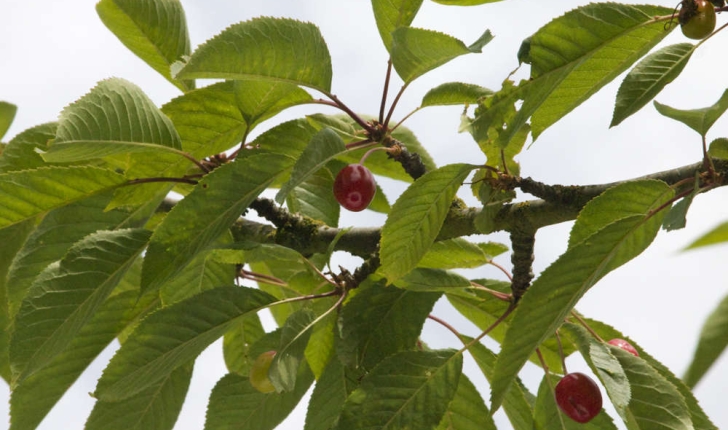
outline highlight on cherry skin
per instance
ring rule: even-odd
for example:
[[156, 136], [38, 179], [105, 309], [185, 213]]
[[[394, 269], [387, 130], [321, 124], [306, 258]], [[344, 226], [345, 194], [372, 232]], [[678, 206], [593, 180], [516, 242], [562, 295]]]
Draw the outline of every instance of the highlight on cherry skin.
[[584, 423], [588, 422], [601, 412], [602, 406], [602, 397], [598, 385], [588, 376], [579, 372], [574, 372], [566, 375], [555, 387], [555, 396], [557, 404], [563, 413], [573, 420], [580, 423]]
[[275, 388], [269, 378], [268, 372], [272, 362], [276, 354], [276, 351], [268, 351], [259, 355], [253, 363], [250, 370], [249, 375], [250, 382], [253, 387], [260, 392], [265, 393], [270, 393], [275, 391]]
[[334, 196], [341, 206], [350, 211], [357, 212], [361, 211], [367, 208], [373, 199], [376, 192], [376, 184], [373, 174], [364, 166], [358, 163], [346, 166], [336, 176], [333, 188]]
[[638, 352], [630, 343], [625, 340], [617, 338], [616, 338], [606, 342], [611, 345], [616, 346], [630, 353], [635, 356], [639, 357], [639, 353]]

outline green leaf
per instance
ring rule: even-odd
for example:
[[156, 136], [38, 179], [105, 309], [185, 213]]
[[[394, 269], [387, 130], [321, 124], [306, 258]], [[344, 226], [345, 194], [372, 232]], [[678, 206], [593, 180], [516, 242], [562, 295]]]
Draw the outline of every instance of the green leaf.
[[497, 428], [480, 394], [476, 388], [466, 375], [461, 374], [459, 380], [457, 390], [453, 399], [448, 406], [447, 410], [442, 420], [436, 430], [496, 430]]
[[408, 274], [394, 283], [396, 287], [415, 292], [440, 292], [455, 293], [454, 290], [472, 287], [470, 281], [466, 278], [453, 272], [440, 269], [416, 268]]
[[[479, 290], [468, 290], [464, 292], [453, 292], [447, 293], [447, 299], [459, 313], [469, 320], [481, 330], [488, 328], [508, 309], [509, 303], [495, 297], [490, 293]], [[558, 343], [554, 337], [550, 337], [540, 345], [542, 357], [553, 371], [562, 371], [561, 356]], [[512, 314], [489, 332], [488, 336], [498, 342], [502, 342], [512, 322]], [[511, 292], [509, 282], [478, 279], [474, 281], [492, 290], [507, 293]], [[562, 344], [563, 355], [567, 356], [575, 350], [572, 345]], [[536, 354], [531, 354], [530, 359], [533, 363], [540, 365], [540, 360]]]
[[415, 267], [433, 244], [444, 222], [457, 191], [474, 166], [467, 164], [452, 164], [427, 173], [414, 182], [399, 198], [393, 206], [382, 230], [381, 249], [380, 253], [381, 263], [381, 272], [391, 283], [406, 274]]
[[338, 358], [349, 367], [362, 367], [367, 370], [372, 368], [384, 358], [394, 353], [413, 348], [418, 340], [424, 322], [441, 294], [415, 292], [385, 286], [381, 283], [370, 283], [359, 287], [356, 294], [347, 301], [340, 313], [339, 326], [340, 341], [337, 345]]
[[[590, 231], [591, 226], [605, 225], [584, 240], [572, 239], [574, 244], [537, 278], [523, 297], [513, 315], [511, 324], [502, 343], [502, 348], [497, 362], [491, 397], [492, 408], [496, 409], [501, 402], [505, 393], [520, 369], [543, 340], [552, 335], [585, 292], [607, 273], [638, 255], [650, 244], [659, 230], [665, 212], [651, 213], [671, 198], [675, 192], [663, 182], [647, 180], [627, 183], [614, 187], [609, 195], [595, 198], [583, 209], [584, 215], [577, 218], [574, 231]], [[601, 218], [601, 214], [592, 214], [591, 205], [607, 206], [610, 199], [615, 206], [628, 205], [635, 214], [609, 223]], [[627, 194], [632, 201], [612, 200], [609, 196], [617, 196]], [[581, 234], [575, 233], [571, 237], [579, 238]]]
[[708, 151], [709, 156], [716, 158], [725, 160], [728, 159], [728, 138], [717, 138], [711, 142]]
[[570, 233], [568, 248], [579, 244], [615, 221], [644, 214], [645, 204], [651, 204], [653, 199], [662, 195], [665, 191], [665, 184], [660, 181], [637, 181], [629, 184], [612, 187], [590, 201], [579, 213], [577, 220]]
[[438, 86], [428, 91], [423, 98], [421, 103], [421, 107], [434, 106], [459, 105], [476, 104], [480, 98], [494, 94], [492, 90], [477, 85], [457, 82], [450, 82]]
[[332, 74], [331, 59], [326, 45], [317, 27], [312, 24], [284, 18], [261, 17], [235, 24], [197, 48], [186, 63], [172, 65], [178, 79], [206, 78], [240, 80], [257, 79], [278, 80], [313, 88], [326, 93], [330, 92]]
[[235, 94], [233, 81], [225, 81], [191, 91], [170, 101], [161, 107], [161, 111], [171, 120], [180, 137], [183, 150], [198, 159], [220, 153], [240, 143], [248, 130], [248, 125], [238, 107]]
[[[10, 401], [10, 430], [28, 430], [35, 429], [50, 410], [89, 365], [112, 341], [134, 317], [138, 316], [142, 308], [136, 306], [139, 292], [137, 276], [135, 289], [129, 290], [113, 295], [101, 306], [93, 317], [79, 332], [64, 351], [49, 362], [47, 366], [25, 379], [11, 391]], [[132, 274], [131, 269], [126, 275]]]
[[720, 98], [716, 103], [709, 107], [699, 109], [687, 110], [680, 110], [654, 101], [655, 107], [660, 114], [667, 117], [683, 123], [704, 137], [712, 126], [725, 112], [728, 108], [728, 90], [725, 90]]
[[[237, 271], [235, 265], [223, 263], [210, 258], [211, 251], [202, 251], [180, 272], [162, 285], [159, 295], [163, 305], [166, 306], [188, 298], [208, 290], [224, 285], [232, 285], [235, 280]], [[227, 242], [231, 241], [228, 234], [223, 234], [221, 238], [213, 242], [209, 247], [222, 246]]]
[[111, 402], [97, 401], [85, 425], [84, 430], [170, 430], [174, 427], [186, 396], [192, 375], [193, 365], [191, 364], [179, 367], [164, 378], [148, 388], [134, 396], [119, 402]]
[[289, 181], [285, 183], [277, 194], [275, 199], [280, 204], [282, 204], [290, 191], [301, 184], [313, 174], [322, 168], [331, 160], [346, 150], [343, 140], [331, 129], [325, 128], [313, 136], [310, 143], [303, 151], [293, 167]]
[[554, 388], [562, 378], [549, 373], [545, 375], [539, 387], [538, 396], [535, 404], [534, 419], [534, 429], [555, 430], [573, 430], [586, 429], [590, 430], [617, 429], [612, 420], [603, 410], [590, 421], [585, 424], [580, 424], [572, 420], [562, 413], [556, 403], [554, 393]]
[[256, 154], [237, 158], [234, 162], [223, 165], [204, 177], [187, 197], [182, 200], [173, 208], [154, 232], [146, 256], [142, 280], [142, 291], [147, 291], [158, 288], [168, 279], [178, 273], [201, 251], [224, 232], [243, 212], [258, 195], [284, 170], [291, 165], [291, 161], [288, 157], [272, 154]]
[[[498, 143], [506, 145], [530, 118], [534, 140], [546, 129], [586, 100], [632, 65], [670, 33], [664, 29], [664, 22], [653, 18], [672, 14], [671, 8], [643, 5], [630, 5], [614, 3], [595, 3], [577, 8], [553, 20], [530, 37], [529, 61], [531, 65], [531, 75], [529, 80], [522, 83], [515, 92], [510, 92], [490, 109], [511, 105], [518, 99], [525, 100], [517, 115], [508, 122], [505, 131], [498, 136]], [[479, 128], [486, 133], [489, 127], [490, 115], [487, 111], [474, 121], [483, 121]], [[479, 142], [483, 136], [476, 136]]]
[[15, 255], [10, 257], [12, 264], [7, 275], [8, 285], [9, 315], [14, 318], [33, 281], [39, 273], [51, 263], [62, 259], [72, 245], [92, 233], [101, 230], [111, 230], [127, 226], [131, 213], [119, 210], [105, 210], [112, 194], [107, 192], [98, 194], [63, 207], [57, 208], [46, 214], [22, 247]]
[[424, 0], [372, 0], [372, 6], [376, 23], [381, 38], [387, 51], [391, 53], [392, 47], [392, 32], [401, 27], [408, 27], [412, 22]]
[[501, 0], [432, 0], [433, 2], [445, 5], [458, 6], [472, 6], [503, 1]]
[[4, 228], [45, 213], [53, 209], [64, 206], [122, 184], [125, 180], [122, 176], [110, 170], [92, 167], [50, 167], [33, 170], [27, 170], [0, 174], [0, 200], [3, 204], [0, 208], [0, 229]]
[[728, 221], [720, 224], [693, 242], [684, 249], [685, 250], [693, 249], [701, 247], [713, 245], [721, 243], [728, 241]]
[[132, 396], [162, 379], [178, 367], [192, 360], [230, 328], [241, 321], [244, 316], [258, 311], [276, 299], [260, 290], [241, 287], [219, 287], [157, 311], [142, 321], [137, 328], [117, 352], [105, 370], [97, 386], [96, 397], [105, 401], [118, 401]]
[[627, 75], [620, 86], [617, 95], [613, 117], [610, 127], [616, 126], [624, 120], [638, 111], [651, 100], [667, 85], [677, 78], [687, 64], [697, 46], [690, 43], [681, 43], [665, 47], [649, 55], [640, 61]]
[[345, 404], [336, 429], [347, 430], [368, 429], [373, 428], [388, 430], [407, 428], [416, 429], [434, 428], [440, 423], [448, 405], [455, 395], [462, 369], [462, 355], [452, 350], [440, 350], [436, 351], [405, 351], [388, 357], [363, 378], [360, 386], [350, 395]]
[[17, 110], [17, 106], [13, 104], [4, 101], [0, 101], [0, 140], [4, 137], [11, 125], [15, 117]]
[[315, 314], [309, 309], [301, 309], [290, 316], [286, 321], [281, 330], [281, 337], [279, 347], [268, 372], [270, 380], [278, 392], [285, 391], [291, 391], [295, 389], [297, 372], [300, 365], [303, 362], [305, 350], [311, 335], [311, 330], [315, 324]]
[[321, 169], [313, 174], [305, 181], [290, 191], [286, 200], [287, 206], [290, 212], [298, 213], [323, 222], [327, 225], [333, 227], [338, 226], [340, 211], [340, 206], [338, 202], [335, 198], [332, 191], [334, 182], [334, 177], [328, 169]]
[[693, 201], [694, 197], [700, 193], [700, 177], [698, 172], [696, 172], [694, 184], [694, 188], [692, 193], [684, 197], [678, 202], [673, 205], [666, 216], [663, 223], [663, 227], [666, 231], [670, 231], [684, 228], [686, 226], [687, 218], [686, 220], [687, 213]]
[[728, 345], [728, 296], [722, 299], [704, 322], [692, 360], [682, 379], [689, 387], [693, 388], [701, 379], [720, 356]]
[[335, 355], [335, 349], [334, 345], [336, 336], [338, 313], [333, 311], [335, 307], [338, 297], [332, 297], [327, 299], [316, 300], [311, 306], [318, 319], [311, 333], [311, 336], [305, 350], [305, 358], [316, 378], [319, 379], [328, 363], [332, 360], [336, 360]]
[[194, 81], [180, 81], [173, 78], [170, 73], [170, 65], [182, 57], [190, 54], [190, 43], [184, 11], [180, 2], [175, 0], [102, 0], [96, 6], [97, 12], [102, 21], [117, 37], [125, 46], [182, 91], [186, 91], [194, 88]]
[[347, 368], [337, 359], [331, 359], [317, 381], [310, 399], [304, 426], [304, 430], [330, 430], [339, 416], [347, 398], [355, 389], [358, 385], [357, 375], [351, 370]]
[[678, 389], [680, 393], [685, 400], [690, 412], [695, 430], [717, 430], [717, 427], [713, 424], [699, 405], [697, 400], [688, 386], [665, 366], [656, 360], [645, 351], [633, 340], [609, 326], [601, 322], [587, 318], [585, 322], [604, 339], [612, 339], [617, 338], [626, 340], [637, 349], [640, 356], [645, 361], [663, 377]]
[[229, 430], [240, 429], [242, 424], [247, 428], [261, 430], [272, 430], [289, 415], [312, 384], [314, 378], [308, 366], [303, 361], [296, 379], [296, 390], [289, 392], [262, 394], [250, 385], [248, 377], [231, 373], [223, 377], [214, 387], [209, 401], [204, 430]]
[[17, 224], [12, 227], [0, 231], [0, 243], [2, 243], [2, 247], [0, 247], [0, 376], [9, 384], [11, 380], [11, 375], [9, 357], [9, 349], [11, 328], [10, 326], [14, 313], [11, 313], [9, 304], [10, 292], [13, 286], [12, 282], [7, 276], [10, 270], [14, 255], [22, 248], [24, 243], [35, 227], [35, 220], [30, 220]]
[[472, 53], [480, 53], [482, 49], [493, 37], [488, 29], [477, 41], [470, 46], [466, 46], [463, 42], [449, 35], [430, 30], [406, 27], [398, 27], [392, 34], [392, 42], [391, 51], [392, 63], [399, 76], [408, 84], [420, 76], [462, 55]]
[[[503, 408], [514, 430], [533, 430], [533, 404], [535, 400], [534, 396], [525, 387], [521, 382], [520, 378], [516, 378], [515, 382], [505, 396], [503, 403]], [[481, 343], [475, 343], [468, 348], [468, 350], [486, 378], [491, 381], [493, 377], [493, 370], [497, 356]], [[464, 342], [469, 344], [473, 339], [466, 336], [460, 336]]]
[[151, 233], [145, 230], [101, 231], [88, 236], [73, 246], [59, 264], [50, 266], [36, 278], [21, 306], [15, 320], [15, 329], [10, 350], [11, 365], [15, 385], [41, 369], [65, 349], [82, 328], [93, 316], [145, 247]]
[[180, 153], [181, 146], [180, 139], [172, 123], [136, 85], [119, 78], [111, 78], [101, 82], [82, 98], [65, 108], [60, 115], [56, 138], [49, 150], [42, 155], [45, 160], [51, 162], [71, 162], [104, 157], [117, 154], [143, 151]]
[[229, 371], [240, 375], [247, 376], [251, 366], [256, 357], [251, 355], [250, 350], [251, 346], [263, 336], [265, 332], [258, 316], [254, 314], [250, 314], [245, 317], [238, 323], [232, 326], [230, 330], [224, 335], [223, 342], [223, 354], [226, 365]]
[[0, 173], [5, 173], [13, 171], [23, 170], [46, 166], [46, 164], [38, 152], [47, 150], [51, 141], [55, 138], [57, 123], [45, 123], [23, 131], [15, 136], [7, 145], [0, 156]]
[[234, 81], [234, 88], [238, 107], [249, 127], [248, 132], [261, 122], [290, 107], [311, 102], [313, 99], [309, 93], [295, 85], [287, 82], [259, 80]]
[[463, 238], [455, 238], [446, 240], [434, 242], [428, 251], [422, 258], [418, 264], [418, 267], [427, 268], [451, 269], [460, 268], [472, 268], [479, 267], [489, 262], [489, 258], [479, 246]]
[[657, 428], [680, 429], [689, 429], [693, 427], [689, 412], [683, 397], [674, 385], [669, 382], [644, 360], [631, 354], [617, 347], [611, 347], [611, 352], [619, 361], [629, 380], [631, 391], [631, 400], [629, 404], [629, 419], [627, 423], [630, 428], [646, 429]]

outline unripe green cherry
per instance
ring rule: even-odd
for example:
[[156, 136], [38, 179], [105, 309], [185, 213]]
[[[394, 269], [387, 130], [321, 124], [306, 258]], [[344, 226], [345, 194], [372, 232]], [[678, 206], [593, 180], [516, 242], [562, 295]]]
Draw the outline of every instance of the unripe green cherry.
[[684, 35], [689, 38], [698, 40], [703, 39], [712, 33], [716, 26], [716, 15], [713, 4], [708, 0], [682, 0], [681, 7], [678, 17], [678, 21], [681, 25], [681, 29]]
[[270, 393], [276, 390], [275, 388], [270, 380], [268, 373], [272, 362], [276, 354], [276, 351], [268, 351], [259, 355], [253, 363], [250, 370], [249, 375], [251, 385], [257, 390], [263, 393]]

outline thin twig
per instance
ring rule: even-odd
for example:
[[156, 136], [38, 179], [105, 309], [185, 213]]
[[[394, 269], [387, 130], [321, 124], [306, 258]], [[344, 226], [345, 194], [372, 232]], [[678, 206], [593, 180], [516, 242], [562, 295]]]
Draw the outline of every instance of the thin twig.
[[581, 318], [576, 312], [572, 310], [571, 314], [579, 323], [581, 325], [590, 333], [593, 337], [601, 342], [605, 342], [586, 322], [586, 321]]
[[406, 82], [401, 88], [397, 94], [389, 110], [385, 120], [383, 124], [384, 129], [386, 130], [398, 102], [408, 85]]
[[515, 303], [511, 303], [501, 316], [488, 327], [479, 335], [461, 348], [457, 353], [461, 353], [479, 341], [495, 328], [510, 315], [517, 305]]
[[389, 89], [389, 85], [391, 76], [392, 64], [391, 57], [388, 62], [385, 80], [381, 101], [379, 115], [379, 123], [382, 124], [384, 120], [384, 111], [386, 106], [386, 102]]
[[490, 260], [489, 260], [488, 264], [492, 265], [502, 271], [511, 282], [513, 281], [513, 278], [511, 274], [504, 267], [497, 263], [495, 263], [492, 259]]
[[427, 316], [430, 319], [437, 322], [442, 325], [450, 331], [457, 337], [461, 340], [461, 336], [459, 332], [447, 322], [431, 314]]
[[564, 374], [568, 374], [568, 372], [566, 366], [565, 357], [561, 340], [561, 339], [557, 329], [555, 332], [555, 337], [557, 341], [559, 354], [561, 359], [562, 369]]

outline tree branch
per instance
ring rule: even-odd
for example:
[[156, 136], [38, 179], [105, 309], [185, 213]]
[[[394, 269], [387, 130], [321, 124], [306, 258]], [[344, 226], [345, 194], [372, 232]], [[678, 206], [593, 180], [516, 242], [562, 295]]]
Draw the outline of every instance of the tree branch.
[[[504, 205], [495, 218], [495, 231], [503, 231], [524, 233], [548, 226], [575, 219], [581, 209], [588, 201], [610, 188], [621, 183], [646, 179], [661, 180], [672, 185], [682, 180], [694, 177], [696, 171], [700, 171], [703, 165], [702, 161], [693, 164], [625, 181], [583, 186], [546, 185], [529, 178], [515, 178], [516, 183], [522, 190], [544, 198]], [[236, 241], [249, 240], [265, 243], [275, 243], [295, 249], [305, 255], [326, 252], [329, 245], [340, 232], [340, 228], [333, 228], [297, 215], [288, 213], [269, 201], [268, 207], [272, 221], [278, 228], [240, 218], [231, 229]], [[382, 229], [374, 227], [350, 228], [338, 239], [335, 249], [368, 259], [377, 249]], [[481, 233], [475, 227], [474, 221], [481, 209], [470, 207], [452, 207], [436, 240], [442, 240]], [[728, 175], [728, 160], [713, 160], [717, 173], [721, 179]], [[251, 207], [262, 204], [257, 201]], [[271, 210], [270, 205], [274, 207], [278, 212]], [[716, 188], [726, 183], [718, 183]]]

